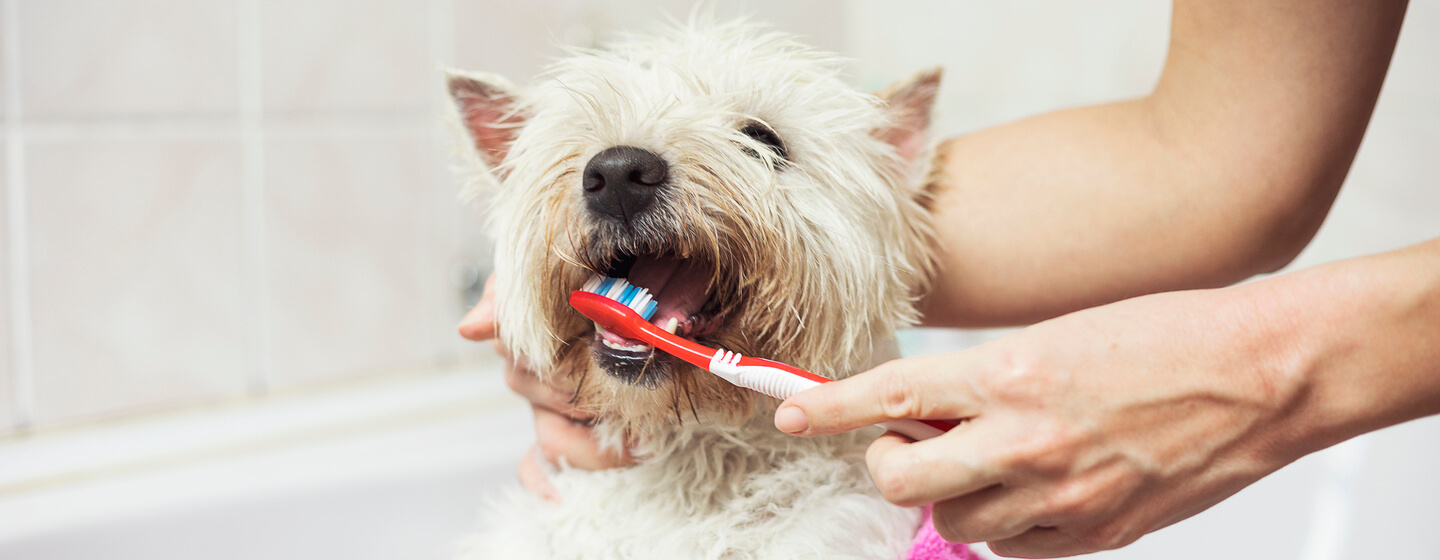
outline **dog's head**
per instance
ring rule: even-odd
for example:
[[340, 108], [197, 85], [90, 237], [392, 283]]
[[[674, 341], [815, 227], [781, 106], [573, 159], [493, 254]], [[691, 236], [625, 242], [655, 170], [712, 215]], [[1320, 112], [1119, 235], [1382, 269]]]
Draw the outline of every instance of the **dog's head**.
[[568, 306], [568, 295], [596, 274], [624, 277], [655, 294], [660, 307], [651, 321], [707, 345], [786, 362], [828, 376], [845, 375], [870, 362], [873, 342], [915, 320], [914, 302], [931, 266], [923, 184], [928, 170], [927, 130], [940, 72], [921, 73], [874, 96], [851, 91], [836, 77], [840, 61], [778, 33], [738, 23], [677, 29], [656, 37], [622, 41], [603, 51], [581, 51], [555, 64], [540, 84], [521, 91], [494, 75], [451, 71], [448, 85], [473, 148], [478, 187], [491, 189], [490, 229], [495, 241], [499, 328], [505, 343], [543, 376], [562, 371], [580, 380], [579, 404], [598, 414], [642, 429], [693, 414], [733, 422], [755, 413], [757, 396], [667, 355], [603, 331]]

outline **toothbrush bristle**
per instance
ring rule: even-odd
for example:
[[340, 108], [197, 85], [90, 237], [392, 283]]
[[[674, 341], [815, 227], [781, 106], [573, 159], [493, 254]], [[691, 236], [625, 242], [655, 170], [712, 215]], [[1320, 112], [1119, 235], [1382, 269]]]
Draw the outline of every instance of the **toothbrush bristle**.
[[596, 276], [584, 284], [582, 290], [605, 296], [631, 308], [647, 321], [651, 319], [658, 308], [658, 304], [647, 289], [632, 285], [626, 279], [609, 277]]

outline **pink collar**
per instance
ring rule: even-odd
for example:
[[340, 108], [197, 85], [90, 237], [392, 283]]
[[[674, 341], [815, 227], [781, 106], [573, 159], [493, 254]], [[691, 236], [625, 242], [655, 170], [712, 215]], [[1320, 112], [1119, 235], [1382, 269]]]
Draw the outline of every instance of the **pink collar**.
[[904, 558], [908, 560], [983, 560], [980, 556], [970, 550], [966, 545], [947, 542], [935, 530], [930, 513], [930, 505], [924, 508], [923, 520], [911, 547]]

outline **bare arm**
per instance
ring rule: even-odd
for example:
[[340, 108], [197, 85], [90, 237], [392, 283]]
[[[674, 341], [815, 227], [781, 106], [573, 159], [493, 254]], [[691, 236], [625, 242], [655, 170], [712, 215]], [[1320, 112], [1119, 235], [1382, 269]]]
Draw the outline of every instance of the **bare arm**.
[[1359, 145], [1383, 81], [1405, 12], [1405, 0], [1366, 2], [1326, 1], [1176, 0], [1170, 48], [1163, 74], [1152, 94], [1141, 99], [1051, 113], [952, 139], [940, 147], [947, 180], [936, 198], [942, 271], [923, 307], [928, 325], [939, 326], [991, 326], [1029, 323], [1098, 304], [1159, 291], [1220, 286], [1284, 266], [1308, 243], [1328, 212]]

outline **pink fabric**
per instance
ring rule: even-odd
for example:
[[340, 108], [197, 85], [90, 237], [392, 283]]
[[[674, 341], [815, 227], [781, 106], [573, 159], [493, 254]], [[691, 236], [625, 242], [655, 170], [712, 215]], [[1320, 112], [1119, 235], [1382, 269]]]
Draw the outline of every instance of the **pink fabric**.
[[935, 530], [930, 513], [930, 506], [925, 506], [922, 523], [911, 547], [904, 560], [983, 560], [979, 555], [971, 551], [966, 545], [946, 542]]

